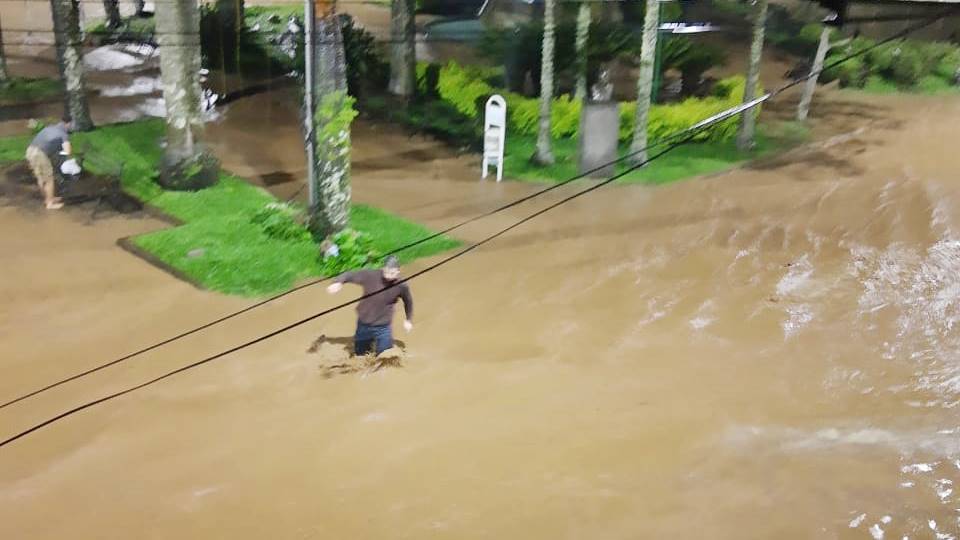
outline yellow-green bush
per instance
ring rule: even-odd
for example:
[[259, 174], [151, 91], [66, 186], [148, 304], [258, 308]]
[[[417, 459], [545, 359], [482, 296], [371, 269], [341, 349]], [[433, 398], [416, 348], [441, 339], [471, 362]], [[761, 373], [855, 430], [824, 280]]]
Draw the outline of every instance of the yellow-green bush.
[[[688, 128], [698, 122], [739, 104], [742, 100], [745, 83], [743, 77], [734, 77], [718, 82], [713, 96], [702, 98], [690, 98], [680, 103], [651, 106], [647, 135], [653, 140], [673, 134]], [[449, 103], [467, 118], [479, 122], [485, 99], [498, 91], [485, 81], [492, 73], [482, 68], [464, 68], [451, 61], [440, 70], [437, 87], [440, 98]], [[501, 92], [508, 105], [508, 125], [511, 132], [524, 135], [536, 135], [538, 131], [539, 113], [539, 100], [508, 92]], [[578, 135], [581, 107], [581, 103], [567, 95], [561, 95], [554, 99], [551, 108], [551, 133], [556, 138], [572, 138]], [[736, 119], [731, 119], [701, 131], [694, 139], [704, 141], [720, 141], [732, 138], [736, 130]], [[636, 106], [636, 102], [620, 103], [620, 141], [628, 141], [632, 138]], [[426, 92], [428, 67], [422, 63], [417, 69], [418, 83], [422, 92]]]

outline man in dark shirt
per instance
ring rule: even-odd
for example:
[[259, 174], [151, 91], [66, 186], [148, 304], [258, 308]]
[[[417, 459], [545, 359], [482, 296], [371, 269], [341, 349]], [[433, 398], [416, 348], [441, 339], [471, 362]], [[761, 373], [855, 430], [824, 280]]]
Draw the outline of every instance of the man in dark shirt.
[[61, 122], [44, 128], [35, 137], [30, 144], [26, 152], [27, 159], [44, 197], [46, 208], [52, 210], [62, 208], [63, 204], [60, 198], [55, 196], [55, 179], [54, 164], [61, 161], [61, 156], [69, 156], [72, 150], [68, 132], [72, 129], [72, 124], [69, 118], [64, 118]]
[[381, 270], [363, 270], [347, 272], [336, 278], [328, 288], [330, 294], [339, 293], [344, 283], [354, 283], [363, 287], [363, 294], [372, 296], [362, 299], [357, 308], [358, 320], [355, 336], [355, 355], [360, 356], [368, 353], [374, 345], [377, 355], [393, 347], [391, 325], [397, 300], [402, 299], [405, 310], [404, 328], [408, 332], [412, 331], [413, 302], [410, 290], [406, 283], [398, 283], [400, 276], [399, 260], [393, 256], [386, 259], [384, 266]]

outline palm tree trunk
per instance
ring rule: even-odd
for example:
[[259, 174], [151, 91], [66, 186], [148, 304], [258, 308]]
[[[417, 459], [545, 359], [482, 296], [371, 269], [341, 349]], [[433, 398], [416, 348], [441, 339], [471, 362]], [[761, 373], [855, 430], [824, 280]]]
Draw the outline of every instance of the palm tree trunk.
[[93, 128], [85, 91], [85, 80], [82, 59], [79, 0], [51, 0], [51, 7], [58, 65], [61, 76], [65, 86], [65, 110], [77, 130], [85, 131]]
[[822, 70], [825, 58], [830, 48], [830, 39], [831, 29], [825, 26], [821, 33], [820, 39], [811, 71], [813, 75], [806, 80], [804, 85], [802, 94], [797, 111], [797, 120], [802, 122], [806, 120], [808, 116], [810, 107], [816, 87], [820, 72]]
[[551, 108], [553, 96], [554, 72], [555, 26], [555, 18], [556, 0], [545, 0], [544, 25], [544, 32], [542, 46], [539, 122], [538, 137], [534, 162], [543, 165], [552, 165], [555, 161], [551, 146]]
[[314, 177], [308, 180], [315, 185], [316, 200], [310, 211], [310, 224], [315, 233], [325, 237], [347, 228], [351, 201], [350, 168], [350, 125], [356, 113], [353, 107], [354, 99], [347, 94], [346, 64], [344, 45], [340, 22], [332, 0], [317, 0], [314, 29], [313, 46], [316, 72], [313, 77], [314, 109], [311, 113], [313, 121], [314, 166], [313, 171]]
[[658, 0], [647, 0], [645, 12], [641, 54], [637, 88], [637, 104], [635, 116], [634, 134], [631, 145], [631, 156], [629, 160], [632, 165], [637, 166], [645, 164], [647, 157], [646, 147], [648, 146], [647, 137], [649, 113], [653, 88], [655, 56], [659, 31], [659, 11]]
[[415, 0], [393, 0], [391, 4], [391, 38], [392, 42], [391, 51], [391, 72], [389, 86], [390, 93], [407, 98], [411, 97], [414, 93], [416, 85], [415, 28]]
[[120, 27], [122, 23], [119, 6], [119, 0], [103, 0], [104, 7], [106, 16], [107, 28], [114, 29]]
[[216, 5], [220, 26], [220, 34], [222, 38], [221, 50], [224, 72], [235, 73], [239, 71], [240, 61], [240, 37], [244, 23], [244, 0], [218, 0]]
[[3, 44], [2, 33], [2, 24], [0, 24], [0, 85], [1, 85], [9, 81], [9, 75], [7, 69], [5, 53]]
[[578, 100], [584, 100], [587, 96], [588, 53], [589, 32], [591, 20], [591, 5], [586, 1], [581, 1], [579, 8], [577, 21], [576, 42], [577, 76], [575, 90], [575, 98]]
[[[754, 100], [759, 80], [765, 29], [768, 7], [768, 0], [756, 0], [755, 13], [753, 23], [753, 36], [751, 45], [747, 76], [743, 99], [743, 103], [748, 103]], [[737, 138], [737, 147], [741, 150], [750, 150], [755, 144], [755, 127], [757, 115], [752, 108], [741, 113], [740, 122]]]
[[217, 170], [214, 160], [203, 150], [204, 128], [201, 106], [202, 97], [199, 77], [201, 68], [200, 37], [200, 15], [197, 2], [193, 0], [169, 0], [159, 3], [155, 14], [157, 39], [159, 44], [161, 76], [166, 112], [166, 142], [161, 172], [161, 184], [166, 187], [178, 189], [195, 189], [216, 182]]

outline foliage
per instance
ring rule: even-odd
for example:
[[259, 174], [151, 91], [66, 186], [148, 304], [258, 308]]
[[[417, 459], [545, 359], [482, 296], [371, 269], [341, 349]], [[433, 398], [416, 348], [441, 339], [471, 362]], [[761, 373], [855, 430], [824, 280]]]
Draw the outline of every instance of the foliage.
[[121, 42], [148, 43], [155, 43], [155, 19], [151, 17], [139, 17], [134, 15], [123, 19], [120, 26], [116, 28], [108, 28], [105, 20], [98, 20], [85, 29], [85, 34], [91, 38], [94, 44], [98, 45]]
[[281, 241], [312, 241], [312, 236], [305, 226], [306, 216], [303, 210], [289, 203], [272, 202], [265, 205], [262, 209], [251, 216], [250, 222], [260, 227], [267, 236]]
[[[895, 84], [898, 89], [930, 92], [937, 88], [945, 88], [954, 84], [957, 70], [960, 66], [960, 46], [942, 42], [925, 42], [914, 40], [899, 40], [872, 49], [862, 56], [832, 67], [824, 72], [824, 81], [839, 80], [841, 87], [863, 88], [869, 80], [873, 90]], [[854, 52], [866, 50], [874, 46], [876, 42], [859, 36], [848, 45], [831, 51], [827, 63]], [[885, 85], [879, 85], [877, 78], [884, 80]]]
[[339, 253], [335, 257], [326, 257], [321, 254], [320, 268], [323, 275], [336, 275], [348, 270], [366, 267], [375, 263], [381, 257], [374, 247], [373, 237], [369, 234], [351, 229], [346, 229], [332, 236], [332, 241], [337, 245]]
[[220, 164], [216, 157], [209, 153], [201, 151], [185, 159], [163, 157], [160, 166], [160, 174], [155, 176], [161, 187], [170, 190], [183, 190], [192, 191], [209, 187], [213, 185], [218, 181]]
[[[645, 17], [646, 3], [642, 1], [634, 1], [632, 2], [621, 2], [621, 8], [625, 22], [633, 24], [642, 24]], [[683, 10], [680, 2], [661, 3], [661, 12], [660, 14], [661, 22], [672, 22], [680, 20], [683, 15]]]
[[671, 35], [664, 38], [661, 45], [662, 63], [660, 68], [664, 71], [674, 68], [682, 73], [683, 95], [688, 96], [696, 90], [705, 72], [713, 67], [725, 65], [728, 56], [725, 51], [717, 46], [701, 43], [697, 44], [687, 36], [678, 35], [678, 36]]
[[354, 24], [353, 18], [343, 13], [340, 17], [346, 59], [348, 88], [352, 96], [361, 97], [373, 90], [386, 88], [389, 80], [389, 63], [385, 61], [381, 54], [375, 38], [372, 34], [363, 28]]
[[[479, 122], [482, 117], [482, 107], [487, 97], [495, 93], [501, 93], [508, 102], [508, 124], [510, 133], [521, 135], [533, 135], [537, 133], [538, 109], [538, 100], [509, 92], [500, 92], [483, 80], [486, 70], [460, 66], [452, 61], [440, 69], [437, 91], [441, 99], [451, 105], [471, 123]], [[649, 136], [653, 139], [683, 130], [699, 121], [739, 104], [743, 95], [744, 81], [742, 77], [734, 77], [717, 82], [714, 95], [703, 98], [690, 98], [678, 104], [658, 105], [651, 108], [649, 130]], [[552, 135], [556, 138], [576, 137], [578, 133], [581, 103], [566, 95], [556, 97], [551, 107], [552, 125]], [[735, 118], [704, 130], [697, 135], [697, 140], [727, 140], [735, 134]], [[632, 136], [636, 103], [623, 103], [621, 107], [621, 119], [620, 134], [621, 140], [629, 140]], [[418, 71], [421, 86], [428, 84], [423, 79], [429, 71], [422, 66]]]
[[12, 78], [0, 84], [0, 105], [12, 105], [40, 101], [60, 95], [63, 91], [63, 85], [59, 80], [42, 78]]
[[427, 134], [458, 148], [469, 148], [475, 150], [480, 150], [482, 131], [479, 118], [471, 118], [461, 113], [450, 103], [435, 98], [427, 99], [418, 99], [411, 102], [401, 103], [392, 97], [367, 97], [362, 104], [362, 111], [366, 114], [378, 119], [398, 123], [417, 133]]
[[17, 136], [0, 138], [0, 166], [1, 166], [24, 159], [26, 150], [34, 135]]
[[[525, 75], [529, 74], [534, 83], [535, 92], [539, 92], [543, 30], [543, 22], [535, 22], [508, 29], [491, 28], [485, 31], [478, 45], [480, 55], [504, 67], [507, 88], [513, 91], [521, 91]], [[639, 34], [624, 26], [594, 20], [591, 24], [587, 50], [588, 75], [594, 77], [601, 64], [620, 57], [638, 55], [641, 44]], [[578, 61], [575, 44], [576, 26], [574, 22], [561, 20], [555, 27], [555, 72], [560, 92], [571, 90], [575, 78]]]
[[[744, 152], [737, 149], [734, 141], [712, 142], [697, 142], [681, 145], [640, 169], [629, 171], [625, 162], [616, 167], [616, 173], [626, 173], [618, 182], [629, 183], [662, 184], [727, 170], [754, 158], [766, 156], [778, 150], [799, 144], [809, 136], [804, 128], [786, 122], [783, 126], [761, 127], [757, 149]], [[571, 139], [556, 139], [552, 144], [557, 163], [549, 167], [543, 167], [529, 163], [529, 156], [533, 153], [536, 142], [535, 137], [527, 136], [508, 137], [504, 165], [506, 173], [512, 178], [521, 180], [553, 182], [566, 180], [577, 175], [579, 171], [577, 160], [578, 143]], [[629, 144], [623, 144], [620, 151], [623, 156], [629, 151]]]

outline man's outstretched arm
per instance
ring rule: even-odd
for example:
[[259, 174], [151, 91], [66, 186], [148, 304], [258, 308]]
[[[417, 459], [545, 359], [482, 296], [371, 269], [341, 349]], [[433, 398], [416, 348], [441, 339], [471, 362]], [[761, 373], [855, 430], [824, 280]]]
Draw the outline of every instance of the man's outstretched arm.
[[341, 290], [344, 283], [357, 283], [357, 271], [348, 271], [336, 277], [327, 289], [328, 293], [335, 294]]

